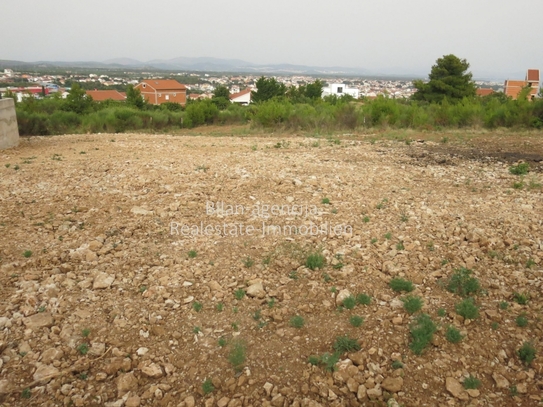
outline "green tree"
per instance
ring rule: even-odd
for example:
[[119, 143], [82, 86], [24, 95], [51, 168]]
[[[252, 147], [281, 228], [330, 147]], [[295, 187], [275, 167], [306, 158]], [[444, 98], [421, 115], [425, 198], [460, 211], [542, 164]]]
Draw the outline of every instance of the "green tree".
[[280, 97], [285, 95], [286, 91], [286, 86], [282, 83], [277, 82], [276, 78], [266, 78], [263, 76], [257, 80], [256, 85], [257, 90], [252, 92], [252, 101], [256, 103], [266, 101], [271, 99], [275, 97]]
[[91, 96], [87, 95], [85, 90], [80, 87], [78, 83], [74, 83], [66, 98], [64, 102], [63, 110], [70, 111], [80, 114], [86, 113], [92, 109], [93, 104], [93, 100]]
[[221, 110], [223, 110], [227, 108], [230, 104], [230, 93], [227, 87], [222, 85], [219, 85], [215, 90], [214, 95], [212, 99], [212, 102]]
[[323, 83], [318, 79], [312, 83], [307, 85], [305, 91], [305, 96], [311, 99], [319, 99], [322, 97], [323, 87]]
[[126, 104], [141, 110], [145, 106], [146, 102], [142, 97], [140, 89], [136, 89], [133, 85], [129, 85], [127, 88], [126, 93]]
[[466, 97], [475, 96], [476, 87], [472, 79], [472, 74], [468, 72], [469, 64], [465, 59], [460, 59], [454, 55], [450, 54], [438, 59], [430, 71], [428, 83], [421, 80], [415, 80], [413, 83], [417, 91], [412, 98], [415, 100], [436, 103], [442, 102], [446, 98], [450, 101], [454, 102], [459, 101]]

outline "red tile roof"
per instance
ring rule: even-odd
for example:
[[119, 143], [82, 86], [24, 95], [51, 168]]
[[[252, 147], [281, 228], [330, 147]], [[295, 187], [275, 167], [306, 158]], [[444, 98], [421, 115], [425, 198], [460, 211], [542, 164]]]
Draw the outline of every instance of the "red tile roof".
[[234, 94], [231, 94], [229, 97], [231, 100], [239, 97], [251, 92], [251, 90], [252, 89], [248, 88], [244, 90]]
[[476, 95], [479, 96], [486, 96], [491, 94], [494, 93], [494, 90], [489, 88], [477, 88], [476, 91]]
[[527, 71], [527, 75], [526, 80], [530, 82], [538, 82], [539, 84], [540, 78], [540, 73], [538, 69], [530, 69]]
[[172, 79], [148, 79], [141, 82], [144, 83], [158, 91], [161, 90], [163, 91], [168, 90], [186, 90], [186, 86]]
[[[506, 80], [504, 87], [504, 92], [507, 96], [511, 97], [516, 100], [521, 90], [530, 84], [526, 81], [512, 80]], [[529, 94], [530, 96], [534, 96], [537, 94], [538, 88], [536, 87], [532, 87]]]
[[112, 100], [123, 101], [126, 99], [126, 96], [116, 90], [87, 90], [86, 93], [87, 95], [91, 96], [94, 101], [104, 101], [110, 99]]

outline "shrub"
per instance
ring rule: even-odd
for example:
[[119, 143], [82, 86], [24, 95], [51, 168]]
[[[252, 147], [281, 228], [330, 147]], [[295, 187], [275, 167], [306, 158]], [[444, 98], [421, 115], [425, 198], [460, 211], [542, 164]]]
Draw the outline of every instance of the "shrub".
[[371, 303], [371, 298], [369, 295], [365, 294], [359, 294], [356, 296], [356, 300], [357, 304], [362, 305], [370, 305]]
[[529, 366], [536, 356], [536, 350], [532, 343], [530, 342], [524, 342], [524, 343], [521, 348], [517, 351], [517, 353], [522, 362], [527, 366]]
[[326, 261], [326, 260], [322, 253], [316, 252], [312, 253], [310, 253], [306, 259], [305, 266], [311, 270], [314, 270], [323, 268]]
[[320, 356], [311, 355], [308, 360], [310, 364], [315, 366], [320, 365], [326, 370], [332, 372], [336, 370], [335, 365], [339, 362], [340, 354], [336, 352], [332, 354], [326, 353]]
[[481, 381], [475, 377], [471, 375], [470, 376], [464, 379], [463, 385], [466, 390], [473, 389], [477, 389], [480, 387], [481, 383]]
[[346, 335], [341, 337], [337, 337], [335, 342], [333, 345], [333, 349], [337, 352], [342, 353], [360, 350], [360, 346], [357, 341], [356, 339], [351, 338]]
[[245, 290], [241, 289], [237, 289], [234, 293], [235, 298], [238, 300], [240, 300], [245, 297], [246, 293]]
[[430, 316], [426, 314], [421, 314], [416, 317], [415, 321], [411, 324], [410, 329], [410, 333], [412, 337], [412, 341], [410, 344], [410, 348], [416, 355], [420, 355], [424, 350], [428, 344], [432, 342], [433, 334], [436, 332], [437, 328], [436, 324], [432, 321]]
[[463, 336], [458, 329], [453, 326], [449, 325], [447, 329], [445, 336], [448, 341], [452, 343], [459, 343], [463, 338]]
[[237, 372], [241, 371], [244, 364], [246, 360], [246, 343], [239, 339], [237, 339], [232, 341], [230, 351], [228, 357], [229, 362], [231, 363], [235, 371]]
[[215, 390], [215, 388], [211, 380], [211, 379], [207, 378], [202, 384], [202, 390], [205, 396], [211, 393]]
[[410, 314], [417, 312], [422, 309], [423, 304], [423, 299], [417, 296], [408, 296], [404, 298], [403, 297], [402, 301], [404, 305], [404, 309]]
[[525, 293], [521, 293], [515, 292], [513, 295], [513, 297], [514, 301], [518, 303], [520, 305], [525, 305], [528, 303], [529, 299], [529, 295]]
[[299, 329], [303, 327], [305, 324], [304, 318], [298, 315], [294, 316], [290, 319], [290, 326], [294, 327]]
[[525, 313], [523, 313], [518, 316], [517, 317], [515, 321], [516, 321], [516, 325], [519, 327], [526, 327], [528, 324], [528, 320]]
[[350, 310], [354, 308], [356, 304], [356, 299], [352, 295], [347, 297], [343, 300], [342, 305], [343, 307]]
[[350, 324], [354, 327], [360, 327], [363, 323], [364, 322], [364, 318], [361, 317], [356, 315], [352, 315], [349, 320]]
[[457, 313], [466, 319], [476, 319], [479, 315], [479, 309], [472, 298], [467, 298], [460, 302], [461, 303], [456, 304], [455, 309]]
[[480, 291], [480, 284], [477, 278], [471, 277], [472, 270], [462, 267], [462, 268], [455, 270], [451, 277], [449, 279], [447, 283], [446, 288], [449, 292], [457, 294], [463, 297], [467, 297]]
[[509, 167], [509, 172], [514, 175], [526, 175], [529, 171], [529, 164], [527, 163], [519, 163], [519, 164]]
[[408, 292], [414, 291], [414, 287], [413, 283], [407, 280], [400, 278], [393, 278], [389, 283], [389, 285], [394, 291], [399, 292], [403, 291]]

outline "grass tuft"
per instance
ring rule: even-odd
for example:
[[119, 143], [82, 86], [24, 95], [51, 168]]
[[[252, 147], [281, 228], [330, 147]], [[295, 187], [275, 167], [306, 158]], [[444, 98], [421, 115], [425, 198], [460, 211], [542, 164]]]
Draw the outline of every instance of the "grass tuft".
[[521, 348], [517, 351], [517, 353], [522, 362], [527, 366], [529, 366], [535, 358], [536, 356], [536, 350], [532, 343], [530, 342], [524, 342], [524, 343]]
[[465, 378], [463, 385], [466, 390], [473, 389], [477, 389], [480, 387], [481, 383], [481, 381], [472, 375], [468, 376], [470, 377]]
[[311, 270], [321, 269], [323, 268], [326, 261], [326, 260], [323, 254], [318, 252], [314, 252], [309, 254], [306, 259], [305, 266]]
[[364, 320], [364, 318], [356, 315], [352, 315], [349, 320], [350, 324], [354, 327], [359, 327], [363, 324]]
[[455, 344], [460, 342], [463, 338], [464, 337], [457, 328], [451, 325], [447, 328], [445, 335], [445, 336], [448, 341]]
[[402, 278], [393, 278], [389, 283], [390, 288], [396, 292], [400, 292], [404, 291], [406, 292], [410, 292], [414, 290], [414, 286], [412, 282], [404, 279]]
[[360, 350], [360, 346], [357, 341], [356, 339], [348, 337], [347, 335], [341, 337], [337, 337], [335, 342], [333, 345], [333, 349], [341, 354], [347, 352], [356, 351]]
[[423, 305], [423, 301], [421, 297], [415, 296], [406, 296], [406, 297], [402, 299], [403, 305], [404, 303], [404, 308], [409, 314], [413, 314], [421, 310]]
[[410, 332], [412, 337], [412, 341], [410, 344], [410, 349], [417, 355], [422, 354], [424, 350], [431, 342], [433, 338], [433, 334], [436, 332], [437, 328], [436, 324], [432, 320], [430, 316], [426, 314], [421, 314], [416, 317], [414, 323], [410, 327]]
[[455, 309], [457, 313], [466, 319], [476, 319], [479, 315], [479, 307], [477, 306], [472, 298], [467, 298], [460, 302], [461, 303], [456, 304]]
[[454, 293], [463, 297], [467, 297], [473, 294], [477, 294], [480, 290], [480, 285], [479, 280], [471, 276], [472, 270], [463, 267], [459, 269], [456, 269], [452, 275], [449, 279], [447, 283], [446, 288], [449, 292]]
[[302, 328], [305, 324], [305, 322], [304, 318], [298, 315], [296, 315], [291, 318], [289, 322], [291, 326], [298, 329]]

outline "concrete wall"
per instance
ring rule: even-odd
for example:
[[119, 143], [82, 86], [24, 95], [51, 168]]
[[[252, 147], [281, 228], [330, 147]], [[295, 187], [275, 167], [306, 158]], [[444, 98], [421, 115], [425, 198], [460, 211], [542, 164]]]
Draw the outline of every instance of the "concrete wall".
[[0, 99], [0, 150], [17, 146], [19, 143], [19, 137], [14, 100], [7, 97], [7, 99]]

